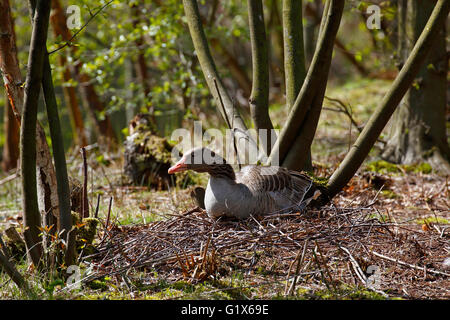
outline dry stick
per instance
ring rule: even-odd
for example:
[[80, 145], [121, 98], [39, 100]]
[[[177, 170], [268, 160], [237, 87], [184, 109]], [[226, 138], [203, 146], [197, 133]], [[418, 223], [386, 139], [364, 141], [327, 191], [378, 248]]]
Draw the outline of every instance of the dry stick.
[[99, 208], [101, 195], [99, 193], [97, 196], [97, 204], [94, 216], [97, 220], [98, 216]]
[[82, 147], [81, 149], [83, 160], [83, 170], [84, 180], [83, 184], [82, 205], [82, 218], [86, 218], [89, 217], [88, 193], [87, 191], [88, 177], [88, 171], [87, 162], [86, 151], [85, 147]]
[[323, 263], [325, 267], [326, 272], [330, 281], [333, 286], [334, 290], [337, 291], [337, 289], [330, 272], [327, 264], [324, 260], [323, 255], [322, 255], [320, 247], [317, 241], [316, 240], [314, 241], [318, 252]]
[[110, 216], [112, 204], [113, 197], [110, 197], [109, 205], [108, 207], [108, 211], [107, 218], [105, 226], [105, 230], [107, 230], [109, 224], [110, 218]]
[[417, 266], [418, 265], [413, 265], [402, 261], [397, 259], [392, 258], [381, 254], [374, 251], [370, 252], [376, 256], [385, 260], [387, 260], [403, 266], [409, 267], [418, 270], [431, 273], [448, 277], [450, 277], [450, 274], [443, 272], [435, 270]]
[[338, 247], [348, 255], [353, 268], [360, 281], [361, 281], [364, 286], [367, 286], [367, 278], [365, 275], [365, 274], [354, 257], [350, 252], [349, 250], [344, 247], [340, 246]]
[[0, 181], [0, 185], [2, 185], [8, 182], [13, 180], [18, 177], [19, 177], [19, 172], [15, 172], [17, 173], [12, 174], [5, 178], [1, 180]]
[[[300, 259], [297, 264], [296, 268], [295, 275], [287, 292], [285, 295], [290, 295], [294, 292], [297, 281], [301, 267], [303, 263], [306, 252], [308, 241], [308, 239], [306, 239], [304, 244]], [[300, 253], [300, 250], [299, 253], [296, 258], [297, 260]], [[293, 265], [295, 261], [295, 259], [292, 264], [293, 267]], [[286, 284], [286, 289], [287, 287], [287, 285], [288, 281]]]

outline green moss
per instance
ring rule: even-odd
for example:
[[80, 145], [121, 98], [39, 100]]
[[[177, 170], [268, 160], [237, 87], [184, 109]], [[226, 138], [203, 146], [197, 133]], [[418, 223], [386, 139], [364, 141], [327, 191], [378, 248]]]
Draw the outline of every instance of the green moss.
[[366, 170], [369, 171], [385, 174], [388, 173], [397, 173], [401, 172], [401, 171], [397, 165], [383, 160], [376, 160], [378, 161], [373, 161], [368, 163], [366, 166]]
[[424, 163], [405, 165], [399, 165], [382, 160], [378, 160], [367, 163], [365, 170], [375, 172], [382, 174], [387, 174], [391, 173], [400, 174], [404, 172], [409, 173], [414, 172], [412, 173], [417, 173], [430, 174], [432, 171], [432, 166], [428, 163]]
[[330, 289], [314, 290], [300, 289], [296, 291], [296, 296], [293, 298], [299, 299], [328, 300], [332, 299], [333, 300], [337, 299], [342, 300], [384, 300], [387, 298], [379, 293], [369, 290], [366, 288], [358, 286], [351, 286], [343, 284], [344, 285], [338, 286], [335, 291]]
[[328, 177], [319, 177], [309, 174], [310, 178], [312, 179], [314, 183], [320, 186], [326, 187], [328, 185], [329, 179]]
[[394, 192], [390, 190], [383, 190], [379, 193], [383, 196], [390, 199], [396, 199], [401, 197], [401, 196]]
[[420, 218], [415, 220], [415, 222], [421, 225], [424, 224], [436, 223], [437, 224], [450, 224], [450, 222], [449, 220], [442, 217], [438, 217], [432, 216], [433, 217]]

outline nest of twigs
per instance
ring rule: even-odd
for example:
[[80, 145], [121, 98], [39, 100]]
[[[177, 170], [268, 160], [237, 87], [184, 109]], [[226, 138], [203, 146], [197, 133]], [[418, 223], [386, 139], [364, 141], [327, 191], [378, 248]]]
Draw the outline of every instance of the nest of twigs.
[[[366, 288], [384, 296], [400, 296], [408, 298], [449, 298], [449, 270], [445, 269], [443, 262], [448, 255], [449, 245], [449, 232], [424, 231], [411, 225], [380, 220], [375, 210], [369, 205], [357, 208], [338, 208], [332, 205], [304, 213], [275, 214], [238, 221], [215, 220], [207, 216], [203, 210], [197, 208], [164, 220], [143, 225], [124, 226], [112, 225], [105, 229], [102, 240], [97, 246], [98, 252], [89, 259], [94, 272], [90, 279], [107, 275], [115, 275], [119, 277], [131, 277], [131, 270], [145, 270], [154, 271], [168, 282], [183, 280], [195, 282], [218, 278], [238, 269], [250, 276], [263, 274], [265, 278], [255, 277], [251, 283], [267, 281], [268, 276], [280, 286], [286, 295], [295, 294], [296, 288], [325, 289], [336, 291], [344, 285]], [[152, 281], [152, 272], [148, 272], [148, 282]]]

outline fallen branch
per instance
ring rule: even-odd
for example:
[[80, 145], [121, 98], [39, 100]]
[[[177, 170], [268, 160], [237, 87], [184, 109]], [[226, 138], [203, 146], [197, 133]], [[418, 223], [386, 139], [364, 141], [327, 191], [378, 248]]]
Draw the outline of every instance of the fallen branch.
[[450, 274], [443, 272], [435, 270], [422, 267], [404, 262], [400, 260], [389, 257], [381, 254], [374, 251], [370, 252], [376, 256], [385, 260], [387, 260], [403, 266], [411, 268], [425, 272], [431, 273], [448, 277], [450, 277]]

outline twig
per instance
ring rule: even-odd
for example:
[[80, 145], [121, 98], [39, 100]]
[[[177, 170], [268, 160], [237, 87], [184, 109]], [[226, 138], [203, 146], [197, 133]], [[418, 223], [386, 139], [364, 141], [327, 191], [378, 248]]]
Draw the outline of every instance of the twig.
[[108, 209], [107, 218], [105, 226], [105, 230], [107, 230], [109, 224], [111, 211], [113, 197], [110, 197], [110, 199]]
[[61, 46], [53, 50], [48, 53], [50, 55], [62, 49], [71, 44], [72, 40], [83, 30], [84, 30], [91, 21], [92, 20], [106, 7], [114, 1], [115, 0], [111, 0], [102, 6], [98, 11], [93, 14], [91, 14], [91, 16], [81, 28], [76, 32], [72, 35], [72, 37]]
[[[308, 242], [308, 239], [306, 239], [304, 244], [300, 259], [298, 261], [298, 257], [300, 253], [300, 250], [297, 256], [294, 260], [292, 264], [292, 267], [296, 259], [298, 262], [296, 268], [295, 275], [287, 292], [285, 291], [285, 295], [290, 295], [294, 292], [297, 281], [301, 267], [303, 263], [305, 255]], [[288, 281], [286, 284], [286, 288], [287, 286], [287, 285]], [[289, 274], [291, 269], [290, 267]]]
[[98, 217], [98, 213], [99, 211], [100, 199], [101, 197], [100, 192], [97, 196], [97, 204], [94, 216], [97, 220]]
[[2, 185], [6, 183], [15, 179], [15, 178], [19, 177], [19, 175], [17, 171], [16, 173], [12, 174], [5, 178], [1, 180], [0, 181], [0, 185]]
[[84, 179], [83, 183], [82, 204], [82, 217], [85, 218], [89, 217], [88, 193], [87, 189], [88, 181], [88, 171], [87, 162], [86, 151], [85, 147], [82, 147], [81, 150], [83, 161], [83, 173]]
[[[374, 251], [371, 252], [371, 253], [376, 256], [385, 260], [387, 260], [393, 262], [397, 264], [425, 272], [425, 268], [410, 264], [397, 259], [392, 258], [381, 254]], [[426, 268], [426, 272], [427, 272], [448, 277], [450, 277], [450, 274], [443, 272], [431, 269]]]

